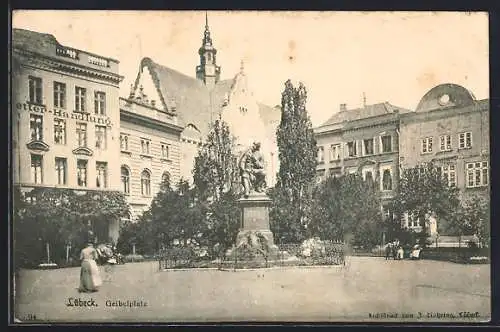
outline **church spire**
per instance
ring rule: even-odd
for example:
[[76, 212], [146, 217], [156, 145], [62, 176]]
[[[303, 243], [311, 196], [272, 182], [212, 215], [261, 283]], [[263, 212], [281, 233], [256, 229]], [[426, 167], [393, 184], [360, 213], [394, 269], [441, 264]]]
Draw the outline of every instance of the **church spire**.
[[209, 13], [205, 12], [205, 27], [204, 34], [201, 46], [198, 51], [200, 58], [200, 64], [196, 68], [196, 75], [197, 79], [201, 80], [208, 86], [212, 87], [216, 84], [219, 79], [220, 75], [220, 66], [217, 66], [216, 59], [217, 50], [214, 48], [212, 40], [208, 23], [208, 14]]
[[208, 22], [208, 13], [206, 10], [205, 15], [205, 28], [203, 41], [202, 46], [212, 46], [212, 39], [211, 39], [209, 27]]

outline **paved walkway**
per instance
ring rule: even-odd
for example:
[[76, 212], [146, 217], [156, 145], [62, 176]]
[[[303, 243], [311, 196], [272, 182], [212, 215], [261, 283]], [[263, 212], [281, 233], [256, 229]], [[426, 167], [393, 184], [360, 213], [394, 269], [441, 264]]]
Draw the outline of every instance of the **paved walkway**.
[[[39, 321], [66, 322], [144, 322], [277, 321], [415, 321], [419, 320], [444, 322], [479, 321], [488, 320], [490, 315], [490, 265], [464, 265], [435, 261], [386, 261], [382, 258], [368, 257], [348, 257], [346, 267], [339, 266], [319, 268], [295, 267], [242, 271], [195, 270], [189, 271], [158, 271], [158, 264], [154, 262], [132, 263], [113, 267], [112, 271], [102, 272], [104, 283], [99, 292], [85, 295], [77, 293], [79, 268], [72, 268], [44, 271], [27, 270], [22, 272], [17, 284], [16, 313], [17, 318], [23, 320], [34, 318]], [[74, 300], [91, 304], [94, 299], [96, 306], [85, 307], [68, 306], [68, 302]], [[461, 312], [469, 312], [471, 317], [460, 317]], [[129, 306], [117, 306], [120, 300]]]

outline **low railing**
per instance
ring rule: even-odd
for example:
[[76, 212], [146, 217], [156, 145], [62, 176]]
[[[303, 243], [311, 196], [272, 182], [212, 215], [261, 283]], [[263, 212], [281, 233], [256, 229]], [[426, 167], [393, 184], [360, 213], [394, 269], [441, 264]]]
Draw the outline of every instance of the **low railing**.
[[345, 243], [334, 241], [323, 241], [319, 246], [315, 246], [311, 248], [307, 248], [300, 244], [285, 244], [279, 245], [279, 256], [281, 265], [288, 265], [287, 263], [293, 264], [293, 258], [298, 257], [299, 261], [297, 265], [345, 265], [346, 248]]
[[88, 57], [88, 61], [91, 65], [92, 64], [103, 67], [108, 67], [109, 65], [109, 63], [107, 59], [102, 58], [94, 56], [89, 55]]
[[189, 248], [167, 248], [160, 251], [159, 256], [159, 266], [160, 270], [179, 268], [190, 268], [195, 267], [195, 262], [197, 257], [193, 249]]
[[215, 268], [232, 270], [250, 268], [285, 267], [285, 266], [346, 265], [346, 246], [344, 242], [324, 241], [320, 244], [310, 248], [301, 244], [281, 244], [276, 247], [267, 249], [263, 248], [249, 247], [242, 246], [238, 248], [234, 247], [228, 251], [221, 252], [217, 257], [201, 256], [197, 251], [192, 248], [186, 247], [168, 248], [161, 250], [158, 255], [159, 269], [163, 270], [185, 268], [205, 268], [210, 267]]
[[56, 54], [59, 56], [69, 57], [69, 58], [77, 60], [78, 58], [78, 51], [76, 51], [76, 50], [64, 47], [57, 47], [56, 50]]

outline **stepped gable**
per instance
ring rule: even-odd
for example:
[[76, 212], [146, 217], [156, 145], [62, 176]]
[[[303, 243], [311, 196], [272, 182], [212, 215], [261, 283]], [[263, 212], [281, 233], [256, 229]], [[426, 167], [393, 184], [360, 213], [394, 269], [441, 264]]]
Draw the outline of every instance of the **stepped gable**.
[[[208, 134], [211, 122], [219, 118], [226, 96], [230, 95], [232, 89], [236, 78], [216, 82], [212, 90], [200, 80], [182, 73], [171, 68], [159, 64], [155, 62], [150, 58], [147, 57], [141, 60], [140, 70], [134, 85], [134, 91], [138, 88], [141, 73], [143, 68], [147, 67], [151, 75], [160, 98], [163, 105], [167, 110], [176, 112], [181, 126], [186, 127], [195, 128], [204, 137]], [[273, 114], [277, 112], [273, 108], [259, 103], [259, 112], [266, 125], [274, 118]], [[175, 110], [172, 110], [173, 105], [175, 105]]]

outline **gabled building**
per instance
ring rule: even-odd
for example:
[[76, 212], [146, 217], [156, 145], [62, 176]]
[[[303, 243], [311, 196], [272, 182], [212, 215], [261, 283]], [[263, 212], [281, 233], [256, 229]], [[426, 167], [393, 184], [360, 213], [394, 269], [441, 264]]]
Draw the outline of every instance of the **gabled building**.
[[365, 179], [369, 181], [375, 181], [380, 187], [384, 204], [388, 203], [393, 197], [398, 184], [399, 170], [398, 166], [400, 133], [399, 128], [399, 119], [400, 115], [411, 111], [386, 102], [369, 105], [365, 105], [361, 108], [348, 109], [346, 104], [341, 104], [338, 112], [320, 126], [314, 129], [318, 147], [318, 164], [317, 169], [318, 181], [328, 176], [337, 176], [342, 174], [359, 173]]
[[[20, 186], [22, 192], [27, 192], [36, 187], [49, 187], [73, 189], [82, 194], [91, 194], [97, 191], [120, 191], [119, 135], [120, 131], [119, 84], [123, 77], [119, 75], [117, 60], [66, 46], [59, 43], [54, 36], [22, 29], [12, 29], [12, 97], [11, 101], [12, 111], [13, 175], [15, 185]], [[120, 220], [108, 220], [106, 225], [93, 225], [99, 241], [117, 240]]]
[[149, 105], [159, 112], [172, 115], [176, 118], [177, 125], [183, 128], [180, 136], [181, 144], [179, 149], [180, 167], [180, 176], [188, 180], [192, 180], [192, 171], [194, 164], [194, 160], [199, 148], [209, 132], [212, 123], [218, 119], [226, 120], [241, 147], [246, 146], [251, 141], [260, 141], [267, 156], [269, 177], [268, 182], [272, 185], [274, 176], [277, 171], [277, 162], [278, 158], [275, 140], [276, 130], [281, 114], [279, 109], [267, 106], [257, 101], [248, 87], [248, 78], [243, 68], [231, 79], [221, 79], [222, 73], [222, 68], [217, 62], [217, 51], [213, 42], [207, 19], [201, 46], [198, 51], [200, 62], [195, 67], [195, 77], [190, 76], [158, 63], [147, 57], [141, 60], [138, 76], [131, 88], [131, 92], [128, 101], [136, 100], [137, 96], [147, 97]]

